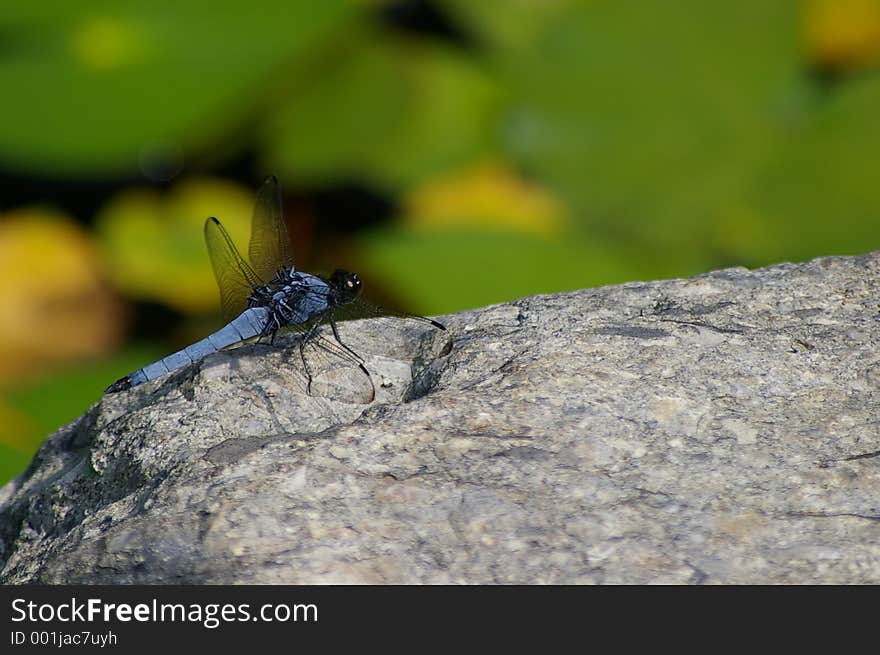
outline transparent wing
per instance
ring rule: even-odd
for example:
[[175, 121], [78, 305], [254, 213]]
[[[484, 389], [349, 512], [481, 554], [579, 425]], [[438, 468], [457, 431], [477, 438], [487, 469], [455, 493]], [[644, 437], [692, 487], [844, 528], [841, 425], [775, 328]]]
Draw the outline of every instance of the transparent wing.
[[402, 311], [373, 304], [359, 296], [354, 301], [337, 307], [334, 315], [340, 320], [351, 320], [365, 318], [390, 317], [401, 319], [409, 319], [431, 325], [436, 328], [445, 331], [446, 329], [444, 325], [438, 321], [423, 316]]
[[304, 353], [310, 370], [311, 378], [309, 393], [350, 403], [367, 404], [375, 400], [376, 388], [371, 375], [358, 354], [343, 347], [331, 336], [321, 334], [309, 340]]
[[[422, 339], [418, 334], [425, 335], [424, 328], [435, 331], [435, 336], [430, 339], [435, 344], [436, 356], [444, 356], [450, 352], [453, 344], [452, 338], [444, 325], [439, 321], [423, 316], [391, 308], [376, 305], [358, 296], [353, 302], [334, 306], [332, 316], [335, 321], [340, 322], [363, 319], [371, 319], [370, 324], [372, 330], [385, 336], [409, 334], [417, 339]], [[387, 345], [392, 345], [390, 340]]]
[[305, 382], [305, 390], [308, 394], [348, 403], [367, 404], [374, 400], [376, 391], [372, 378], [359, 354], [344, 346], [335, 339], [323, 320], [316, 327], [313, 322], [284, 327], [280, 332], [296, 333], [301, 337], [296, 347], [299, 352], [289, 356], [303, 359], [300, 363]]
[[240, 314], [247, 308], [248, 299], [254, 288], [263, 284], [257, 275], [239, 254], [227, 232], [216, 218], [211, 217], [206, 220], [204, 229], [205, 239], [217, 283], [220, 291], [221, 305], [224, 317], [228, 322]]
[[[300, 342], [304, 376], [308, 394], [351, 403], [369, 403], [375, 399], [377, 387], [362, 355], [398, 358], [402, 361], [412, 360], [412, 372], [414, 380], [436, 358], [448, 354], [452, 347], [452, 336], [439, 321], [422, 316], [378, 306], [357, 298], [353, 303], [334, 307], [331, 312], [321, 317], [317, 326], [314, 321], [285, 327], [281, 332], [292, 332], [301, 335]], [[371, 318], [368, 323], [356, 324], [343, 323], [349, 319]]]
[[293, 260], [289, 236], [283, 219], [280, 190], [277, 178], [269, 176], [258, 191], [252, 221], [251, 239], [249, 245], [249, 258], [254, 270], [264, 280], [271, 281], [277, 272], [284, 268], [293, 268]]

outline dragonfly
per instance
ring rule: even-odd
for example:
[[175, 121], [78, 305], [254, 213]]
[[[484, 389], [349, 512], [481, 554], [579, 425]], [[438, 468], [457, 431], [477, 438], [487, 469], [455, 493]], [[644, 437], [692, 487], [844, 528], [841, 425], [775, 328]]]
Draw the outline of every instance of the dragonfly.
[[[306, 392], [312, 396], [316, 372], [314, 364], [334, 359], [339, 368], [352, 370], [361, 381], [359, 402], [372, 402], [375, 398], [375, 385], [363, 358], [342, 340], [337, 324], [338, 320], [386, 316], [412, 320], [448, 335], [446, 327], [437, 320], [371, 304], [361, 298], [363, 283], [359, 275], [339, 268], [327, 276], [304, 272], [296, 268], [282, 211], [280, 187], [276, 176], [269, 176], [258, 190], [253, 215], [248, 253], [250, 264], [242, 257], [225, 229], [216, 217], [208, 217], [204, 226], [204, 236], [220, 294], [221, 305], [226, 324], [216, 332], [197, 342], [121, 378], [107, 388], [107, 393], [117, 393], [156, 379], [201, 360], [213, 353], [251, 341], [274, 343], [277, 334], [283, 332], [300, 333], [299, 354], [307, 381]], [[450, 338], [443, 352], [452, 348]], [[327, 325], [331, 335], [324, 334]]]

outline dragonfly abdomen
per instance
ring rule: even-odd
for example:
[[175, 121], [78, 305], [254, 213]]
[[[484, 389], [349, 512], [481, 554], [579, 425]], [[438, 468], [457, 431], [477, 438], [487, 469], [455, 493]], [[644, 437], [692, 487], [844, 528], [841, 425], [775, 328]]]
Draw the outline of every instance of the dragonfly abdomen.
[[120, 379], [108, 388], [108, 392], [120, 391], [152, 380], [197, 361], [217, 351], [237, 343], [263, 334], [269, 318], [269, 311], [263, 307], [253, 307], [245, 311], [218, 331], [191, 345], [140, 369]]

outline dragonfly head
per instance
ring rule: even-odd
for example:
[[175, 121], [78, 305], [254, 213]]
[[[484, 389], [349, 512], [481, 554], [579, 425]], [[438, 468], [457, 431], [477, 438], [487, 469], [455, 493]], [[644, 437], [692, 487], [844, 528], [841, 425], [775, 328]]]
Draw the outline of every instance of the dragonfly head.
[[332, 275], [329, 280], [329, 284], [334, 291], [338, 303], [347, 303], [353, 301], [359, 294], [362, 288], [362, 282], [358, 275], [338, 268]]

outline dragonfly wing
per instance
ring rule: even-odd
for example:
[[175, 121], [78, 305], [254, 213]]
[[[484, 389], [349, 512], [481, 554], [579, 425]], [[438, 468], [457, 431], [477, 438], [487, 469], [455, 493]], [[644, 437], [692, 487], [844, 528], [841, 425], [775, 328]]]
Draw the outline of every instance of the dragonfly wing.
[[336, 399], [343, 402], [359, 404], [368, 404], [375, 399], [376, 390], [373, 378], [358, 354], [345, 348], [329, 334], [319, 334], [306, 343], [304, 353], [311, 373], [311, 382], [309, 392], [313, 395]]
[[277, 178], [269, 176], [258, 191], [252, 221], [251, 239], [249, 245], [249, 258], [254, 270], [263, 280], [270, 281], [283, 268], [292, 269], [294, 265], [289, 236], [283, 218], [280, 189]]
[[262, 280], [239, 254], [227, 232], [216, 218], [211, 217], [206, 220], [204, 229], [205, 239], [217, 283], [220, 291], [221, 305], [225, 319], [230, 321], [242, 313], [248, 307], [248, 299], [255, 287], [262, 285]]
[[375, 397], [375, 388], [373, 380], [362, 359], [357, 353], [345, 347], [335, 339], [331, 331], [323, 320], [317, 325], [312, 321], [302, 324], [285, 326], [280, 332], [294, 333], [300, 336], [295, 346], [296, 350], [287, 356], [304, 360], [296, 363], [304, 376], [304, 392], [310, 395], [353, 404], [369, 404]]
[[352, 320], [368, 318], [381, 318], [381, 317], [413, 320], [436, 328], [445, 331], [445, 326], [438, 321], [423, 316], [373, 304], [358, 296], [352, 302], [340, 305], [335, 308], [334, 314], [337, 320]]
[[377, 305], [359, 297], [351, 302], [334, 307], [334, 318], [338, 321], [345, 321], [363, 319], [371, 319], [369, 323], [371, 331], [384, 335], [387, 347], [399, 338], [403, 341], [395, 346], [402, 351], [429, 345], [429, 350], [436, 356], [445, 356], [450, 352], [453, 344], [451, 336], [444, 325], [439, 321], [427, 317]]

